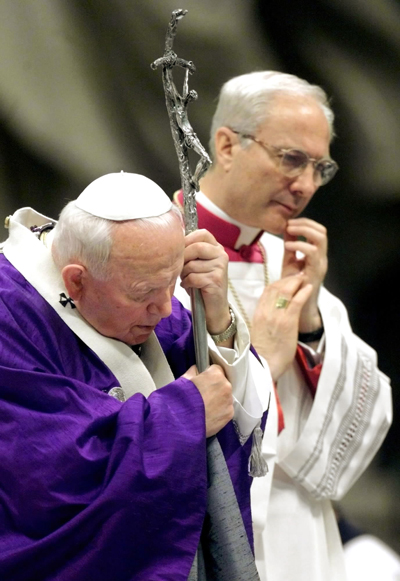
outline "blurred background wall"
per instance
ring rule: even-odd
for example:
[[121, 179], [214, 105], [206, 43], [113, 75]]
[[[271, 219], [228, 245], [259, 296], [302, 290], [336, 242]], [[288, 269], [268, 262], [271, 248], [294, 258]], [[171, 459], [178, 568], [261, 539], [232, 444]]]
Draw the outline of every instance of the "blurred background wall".
[[316, 195], [306, 213], [329, 228], [329, 273], [325, 284], [346, 303], [354, 330], [378, 351], [381, 369], [392, 378], [394, 401], [394, 424], [378, 457], [342, 503], [346, 514], [357, 524], [380, 536], [400, 552], [400, 507], [396, 500], [400, 485], [399, 406], [400, 376], [400, 311], [398, 293], [400, 233], [400, 0], [225, 0], [186, 0], [182, 2], [159, 0], [0, 0], [0, 220], [25, 204], [55, 218], [68, 199], [74, 199], [90, 181], [103, 174], [122, 170], [146, 174], [171, 194], [180, 186], [178, 168], [166, 113], [160, 71], [150, 70], [150, 63], [163, 54], [166, 29], [172, 8], [186, 8], [190, 12], [179, 24], [175, 48], [181, 58], [193, 60], [198, 70], [189, 81], [200, 97], [189, 109], [191, 123], [204, 145], [208, 146], [208, 128], [221, 84], [233, 76], [255, 70], [272, 69], [293, 73], [322, 86], [331, 97], [336, 116], [337, 137], [330, 151], [341, 167], [336, 179]]

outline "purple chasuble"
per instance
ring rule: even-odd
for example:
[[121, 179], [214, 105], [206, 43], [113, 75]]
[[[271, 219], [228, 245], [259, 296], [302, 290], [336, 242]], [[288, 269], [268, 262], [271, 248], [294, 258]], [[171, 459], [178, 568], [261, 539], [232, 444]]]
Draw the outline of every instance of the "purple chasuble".
[[[197, 388], [188, 380], [179, 377], [194, 362], [190, 314], [174, 299], [172, 315], [158, 324], [156, 333], [176, 379], [147, 398], [137, 393], [123, 404], [107, 394], [110, 389], [119, 385], [117, 379], [98, 357], [69, 329], [52, 308], [5, 258], [0, 254], [0, 454], [0, 579], [6, 581], [89, 581], [116, 580], [177, 581], [187, 579], [199, 542], [206, 509], [207, 480], [204, 405]], [[241, 448], [231, 422], [219, 435], [250, 541], [252, 545], [249, 489], [251, 480], [246, 473], [251, 441]]]

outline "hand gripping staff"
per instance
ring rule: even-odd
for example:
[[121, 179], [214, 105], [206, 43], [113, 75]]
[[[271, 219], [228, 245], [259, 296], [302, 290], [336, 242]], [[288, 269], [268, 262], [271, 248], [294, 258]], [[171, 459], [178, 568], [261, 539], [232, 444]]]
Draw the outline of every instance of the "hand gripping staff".
[[[217, 438], [212, 436], [207, 443], [208, 482], [207, 499], [207, 517], [204, 521], [200, 544], [189, 575], [188, 581], [257, 581], [259, 578], [239, 507], [226, 462]], [[200, 178], [211, 164], [211, 160], [194, 131], [188, 119], [188, 104], [197, 99], [197, 92], [189, 89], [189, 75], [196, 71], [193, 62], [179, 58], [172, 48], [176, 34], [178, 21], [186, 15], [187, 10], [177, 9], [172, 12], [166, 35], [164, 55], [153, 62], [150, 67], [155, 70], [161, 65], [166, 104], [173, 139], [179, 162], [179, 166], [184, 199], [184, 209], [185, 229], [187, 234], [197, 229], [198, 222], [195, 196]], [[197, 369], [202, 373], [209, 365], [204, 304], [199, 289], [191, 289], [191, 304]], [[178, 92], [173, 80], [173, 67], [179, 67], [185, 70], [182, 94]], [[189, 150], [193, 150], [200, 158], [192, 175], [189, 162]]]

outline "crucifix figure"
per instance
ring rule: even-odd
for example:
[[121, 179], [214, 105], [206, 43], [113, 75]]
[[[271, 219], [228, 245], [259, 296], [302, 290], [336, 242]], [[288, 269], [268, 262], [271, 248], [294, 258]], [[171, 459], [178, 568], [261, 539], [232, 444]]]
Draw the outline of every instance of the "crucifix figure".
[[[185, 202], [184, 206], [186, 230], [187, 234], [197, 228], [197, 216], [195, 202], [195, 193], [199, 188], [199, 181], [212, 163], [208, 154], [193, 129], [188, 117], [188, 106], [190, 102], [196, 100], [198, 96], [196, 90], [189, 90], [189, 75], [196, 70], [193, 62], [179, 58], [172, 48], [174, 39], [176, 35], [178, 21], [185, 16], [188, 10], [178, 9], [172, 12], [166, 35], [164, 55], [151, 64], [152, 70], [162, 66], [162, 75], [167, 109], [170, 121], [172, 135], [178, 157]], [[173, 80], [173, 70], [176, 66], [185, 70], [182, 95], [178, 91]], [[193, 174], [191, 172], [188, 153], [189, 148], [198, 154], [200, 158]]]

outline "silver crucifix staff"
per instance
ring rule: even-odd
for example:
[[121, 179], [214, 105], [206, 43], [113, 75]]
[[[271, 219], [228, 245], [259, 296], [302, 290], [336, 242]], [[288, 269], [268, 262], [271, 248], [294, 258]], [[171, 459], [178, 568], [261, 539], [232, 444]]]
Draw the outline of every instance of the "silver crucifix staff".
[[[200, 544], [187, 581], [231, 581], [236, 580], [259, 581], [253, 554], [251, 550], [233, 486], [224, 456], [217, 438], [208, 438], [207, 449], [208, 480], [207, 495], [207, 517], [204, 521]], [[187, 10], [178, 9], [172, 12], [166, 35], [164, 55], [152, 63], [151, 68], [162, 67], [163, 82], [167, 107], [173, 139], [178, 157], [184, 198], [184, 211], [186, 234], [197, 229], [197, 215], [195, 195], [199, 180], [211, 164], [210, 159], [188, 120], [188, 104], [197, 98], [197, 93], [188, 87], [189, 74], [193, 73], [195, 69], [193, 62], [179, 58], [172, 49], [174, 39], [176, 35], [178, 21], [185, 16]], [[204, 304], [199, 289], [192, 289], [191, 302], [197, 367], [200, 373], [209, 366]], [[176, 66], [185, 69], [182, 96], [177, 90], [173, 81], [173, 70]], [[201, 156], [192, 175], [189, 162], [189, 149]]]
[[[178, 21], [185, 16], [187, 10], [178, 9], [173, 11], [167, 30], [164, 55], [150, 65], [154, 69], [162, 65], [163, 84], [173, 140], [178, 157], [184, 201], [184, 214], [186, 234], [196, 230], [198, 225], [195, 195], [199, 188], [199, 180], [211, 164], [209, 157], [189, 122], [187, 109], [190, 102], [197, 99], [197, 92], [189, 89], [188, 83], [189, 75], [195, 71], [195, 67], [193, 63], [177, 57], [176, 53], [172, 49], [174, 39], [176, 35]], [[191, 307], [192, 311], [196, 361], [199, 372], [205, 371], [209, 364], [208, 359], [207, 336], [204, 306], [201, 294], [199, 289], [191, 289]], [[185, 70], [182, 95], [177, 90], [173, 80], [173, 70], [176, 66]], [[189, 150], [193, 150], [200, 158], [192, 175], [189, 161]]]

